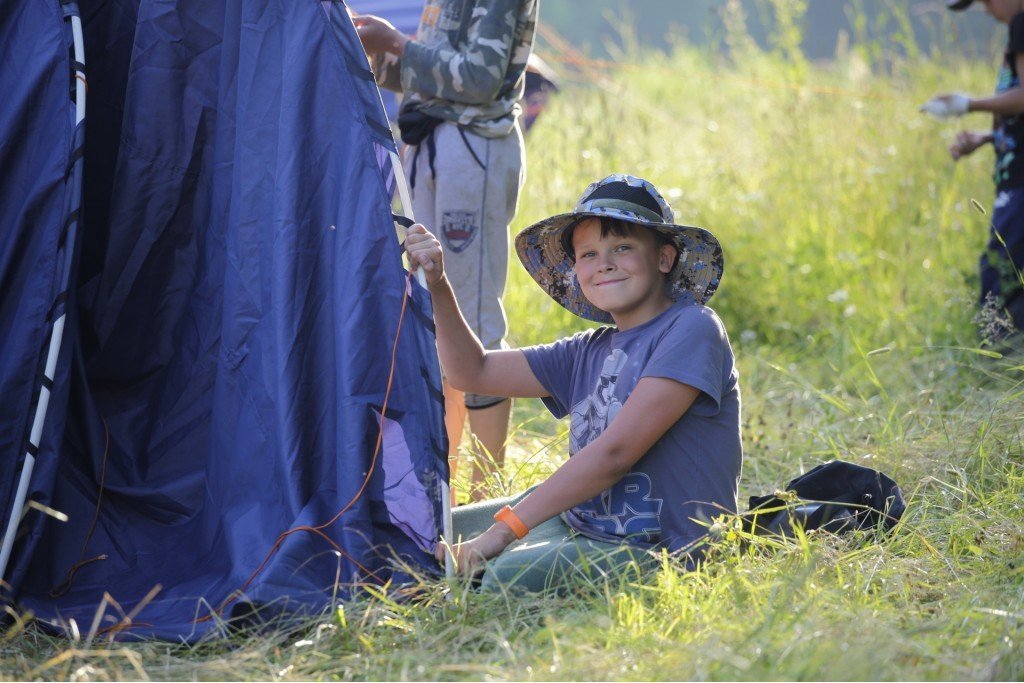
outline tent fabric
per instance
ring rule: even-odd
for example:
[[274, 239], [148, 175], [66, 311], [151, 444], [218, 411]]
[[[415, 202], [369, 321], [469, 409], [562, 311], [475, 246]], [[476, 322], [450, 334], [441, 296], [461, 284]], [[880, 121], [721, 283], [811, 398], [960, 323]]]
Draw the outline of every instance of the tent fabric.
[[[21, 58], [0, 60], [0, 86], [7, 99], [0, 110], [0, 310], [0, 455], [0, 505], [5, 512], [12, 509], [22, 473], [28, 474], [36, 458], [52, 457], [53, 437], [62, 427], [60, 420], [44, 422], [48, 404], [66, 402], [69, 349], [62, 339], [68, 312], [67, 299], [80, 216], [81, 158], [84, 128], [75, 107], [80, 88], [69, 87], [69, 77], [74, 75], [72, 17], [77, 17], [77, 5], [58, 3], [21, 3], [0, 14], [0, 42]], [[52, 348], [57, 363], [48, 376], [45, 372]], [[0, 532], [6, 539], [9, 520], [5, 514]], [[6, 562], [9, 545], [5, 543], [0, 562]], [[52, 472], [37, 473], [38, 481], [52, 476]], [[49, 427], [45, 436], [37, 431], [41, 427]]]
[[[253, 606], [292, 613], [318, 612], [360, 583], [378, 584], [437, 569], [431, 552], [441, 527], [440, 487], [448, 476], [440, 385], [427, 293], [406, 277], [391, 216], [388, 156], [395, 148], [371, 74], [343, 3], [262, 0], [227, 5], [197, 0], [82, 0], [90, 95], [85, 138], [83, 221], [76, 286], [68, 292], [69, 328], [64, 358], [30, 497], [70, 516], [64, 524], [31, 510], [24, 519], [7, 578], [13, 599], [56, 626], [90, 623], [107, 593], [132, 620], [130, 629], [114, 608], [100, 625], [128, 635], [194, 639], [221, 629], [229, 616]], [[4, 175], [0, 216], [22, 216], [2, 225], [0, 309], [26, 359], [38, 358], [52, 301], [61, 213], [57, 200], [69, 146], [56, 145], [54, 131], [67, 131], [67, 47], [56, 0], [17, 0], [0, 33], [35, 37], [17, 49], [0, 85], [17, 98], [46, 97], [46, 105], [18, 109], [19, 120], [0, 119], [0, 132], [45, 150], [48, 173], [36, 173], [26, 160]], [[4, 402], [0, 494], [6, 495], [17, 470], [37, 361], [4, 366]], [[47, 200], [31, 215], [17, 214], [15, 181]], [[26, 266], [27, 246], [38, 242], [38, 256]]]

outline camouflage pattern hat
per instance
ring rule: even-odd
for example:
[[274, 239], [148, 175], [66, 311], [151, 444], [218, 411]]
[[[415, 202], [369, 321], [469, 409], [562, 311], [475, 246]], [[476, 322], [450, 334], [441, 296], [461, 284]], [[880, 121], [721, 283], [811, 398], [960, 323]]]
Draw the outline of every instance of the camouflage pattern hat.
[[615, 174], [592, 184], [585, 190], [573, 211], [553, 216], [527, 227], [516, 236], [515, 245], [520, 260], [533, 278], [552, 298], [569, 311], [586, 319], [602, 323], [613, 323], [611, 315], [596, 307], [585, 298], [576, 277], [571, 245], [566, 238], [571, 235], [569, 231], [583, 219], [607, 217], [651, 228], [671, 238], [680, 254], [667, 278], [669, 285], [668, 294], [674, 300], [705, 304], [718, 288], [724, 265], [722, 250], [718, 240], [709, 232], [701, 228], [674, 224], [673, 210], [653, 185], [647, 181], [630, 175]]

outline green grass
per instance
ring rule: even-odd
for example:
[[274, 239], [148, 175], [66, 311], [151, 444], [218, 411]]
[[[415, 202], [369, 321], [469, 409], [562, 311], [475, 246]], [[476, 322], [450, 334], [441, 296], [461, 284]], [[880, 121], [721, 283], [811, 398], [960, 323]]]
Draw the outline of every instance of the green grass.
[[[985, 240], [988, 219], [970, 200], [990, 206], [989, 151], [954, 166], [944, 149], [957, 128], [925, 119], [915, 108], [936, 90], [988, 91], [994, 74], [991, 64], [917, 58], [905, 60], [854, 49], [829, 66], [806, 63], [787, 46], [783, 30], [775, 52], [759, 52], [731, 33], [739, 63], [681, 48], [674, 56], [640, 56], [558, 96], [528, 138], [529, 172], [514, 229], [571, 206], [587, 183], [614, 171], [650, 178], [666, 193], [680, 221], [713, 229], [725, 246], [726, 272], [713, 304], [730, 330], [743, 384], [745, 464], [740, 497], [774, 491], [795, 475], [829, 458], [841, 458], [881, 469], [899, 481], [909, 502], [904, 520], [889, 537], [811, 535], [786, 546], [747, 545], [727, 522], [718, 533], [713, 562], [702, 571], [682, 574], [668, 563], [653, 576], [616, 578], [555, 599], [481, 595], [460, 586], [425, 585], [418, 601], [400, 602], [383, 595], [363, 597], [293, 633], [281, 631], [189, 647], [158, 643], [122, 645], [51, 638], [29, 624], [0, 635], [0, 678], [153, 679], [972, 679], [1020, 680], [1024, 675], [1024, 373], [1021, 361], [980, 353], [973, 324], [977, 255]], [[507, 468], [490, 483], [493, 494], [517, 491], [539, 480], [565, 457], [565, 427], [549, 418], [538, 401], [519, 401]], [[549, 341], [583, 325], [545, 297], [517, 265], [513, 267], [507, 302], [515, 344]]]

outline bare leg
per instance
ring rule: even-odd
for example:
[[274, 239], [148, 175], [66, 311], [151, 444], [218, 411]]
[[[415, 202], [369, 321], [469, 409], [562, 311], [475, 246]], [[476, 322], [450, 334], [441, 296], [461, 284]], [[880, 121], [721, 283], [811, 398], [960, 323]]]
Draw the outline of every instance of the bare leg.
[[470, 495], [472, 501], [483, 499], [483, 485], [488, 474], [500, 471], [503, 467], [512, 406], [512, 399], [506, 399], [495, 405], [480, 409], [468, 410], [470, 429], [475, 438], [474, 442], [477, 447], [475, 455], [476, 465], [473, 474], [473, 482]]
[[[457, 468], [460, 447], [466, 421], [467, 413], [464, 398], [464, 393], [451, 387], [445, 378], [443, 384], [443, 390], [445, 401], [445, 426], [449, 441], [448, 460], [450, 471], [450, 482], [454, 482]], [[456, 494], [453, 486], [450, 490], [451, 505], [456, 506]]]

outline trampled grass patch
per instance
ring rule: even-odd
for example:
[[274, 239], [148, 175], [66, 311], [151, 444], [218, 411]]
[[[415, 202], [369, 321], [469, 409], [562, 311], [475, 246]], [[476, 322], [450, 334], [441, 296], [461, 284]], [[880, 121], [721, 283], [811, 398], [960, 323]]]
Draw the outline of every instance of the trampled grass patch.
[[[766, 52], [737, 44], [733, 61], [682, 47], [670, 57], [651, 55], [591, 75], [589, 85], [568, 87], [554, 100], [528, 138], [529, 173], [514, 229], [570, 207], [588, 182], [616, 171], [648, 177], [667, 193], [680, 221], [713, 229], [725, 246], [726, 274], [713, 303], [728, 327], [742, 375], [746, 459], [740, 497], [773, 491], [819, 462], [838, 457], [880, 469], [899, 481], [909, 502], [903, 521], [887, 537], [865, 532], [842, 537], [812, 533], [786, 545], [745, 538], [729, 519], [717, 527], [713, 563], [686, 574], [667, 560], [656, 573], [611, 577], [557, 598], [478, 593], [463, 585], [425, 584], [415, 600], [367, 594], [295, 630], [251, 634], [190, 647], [163, 643], [124, 644], [54, 639], [29, 623], [0, 635], [0, 676], [6, 679], [478, 679], [508, 680], [645, 679], [1020, 679], [1024, 674], [1024, 359], [1003, 358], [979, 348], [973, 318], [976, 259], [985, 239], [992, 192], [986, 152], [954, 165], [944, 151], [956, 128], [924, 119], [916, 107], [936, 90], [988, 90], [992, 76], [991, 64], [916, 58], [887, 62], [884, 70], [857, 49], [826, 65], [806, 63], [784, 49]], [[565, 457], [565, 431], [536, 401], [519, 401], [507, 469], [491, 483], [494, 494], [517, 491], [540, 480]], [[583, 325], [553, 303], [514, 264], [507, 301], [513, 340], [520, 345], [549, 341]]]

